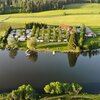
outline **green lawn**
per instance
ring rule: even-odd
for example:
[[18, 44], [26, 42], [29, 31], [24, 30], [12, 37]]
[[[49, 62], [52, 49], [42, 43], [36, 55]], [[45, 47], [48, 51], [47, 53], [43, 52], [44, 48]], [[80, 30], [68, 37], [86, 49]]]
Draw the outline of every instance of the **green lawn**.
[[2, 19], [2, 17], [0, 17], [0, 22]]
[[44, 51], [52, 51], [50, 52], [55, 51], [62, 52], [66, 52], [67, 47], [67, 43], [63, 42], [57, 43], [59, 42], [54, 42], [52, 43], [38, 43], [36, 47], [37, 50]]
[[91, 27], [91, 28], [93, 31], [94, 32], [98, 34], [100, 34], [100, 27], [93, 26], [95, 27]]

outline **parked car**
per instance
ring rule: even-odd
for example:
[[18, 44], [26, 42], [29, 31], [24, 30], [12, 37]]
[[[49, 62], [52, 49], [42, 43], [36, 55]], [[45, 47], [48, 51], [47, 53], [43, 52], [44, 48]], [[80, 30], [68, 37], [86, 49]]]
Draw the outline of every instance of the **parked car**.
[[18, 37], [18, 35], [13, 36], [17, 39]]
[[58, 42], [61, 42], [61, 40], [58, 40]]
[[63, 42], [68, 42], [67, 39], [64, 39]]
[[31, 34], [27, 34], [27, 38], [31, 38], [32, 35]]
[[20, 41], [25, 41], [26, 39], [26, 37], [25, 36], [21, 36], [21, 37], [17, 39]]

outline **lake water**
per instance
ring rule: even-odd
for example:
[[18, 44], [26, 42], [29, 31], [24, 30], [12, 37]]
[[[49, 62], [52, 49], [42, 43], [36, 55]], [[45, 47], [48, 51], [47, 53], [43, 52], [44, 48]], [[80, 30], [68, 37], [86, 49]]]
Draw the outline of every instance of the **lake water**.
[[33, 56], [27, 57], [26, 58], [25, 51], [16, 51], [0, 50], [0, 92], [7, 92], [17, 88], [19, 86], [25, 84], [31, 84], [35, 89], [40, 90], [47, 84], [50, 82], [54, 81], [67, 82], [75, 82], [80, 84], [84, 87], [83, 91], [89, 93], [100, 93], [100, 54], [99, 52], [91, 53], [78, 54], [64, 53], [56, 53], [56, 55], [54, 56], [49, 52], [39, 52]]

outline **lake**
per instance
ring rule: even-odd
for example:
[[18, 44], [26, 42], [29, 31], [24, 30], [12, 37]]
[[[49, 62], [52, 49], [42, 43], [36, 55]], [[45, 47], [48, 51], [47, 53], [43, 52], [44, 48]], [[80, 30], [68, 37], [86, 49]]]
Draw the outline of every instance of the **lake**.
[[0, 92], [8, 92], [12, 90], [13, 89], [17, 89], [18, 86], [25, 84], [31, 84], [35, 89], [40, 90], [47, 84], [51, 82], [57, 81], [64, 82], [69, 82], [67, 83], [75, 82], [80, 84], [84, 87], [83, 92], [92, 93], [100, 93], [100, 52], [86, 53], [79, 54], [71, 53], [56, 53], [56, 55], [54, 56], [49, 52], [39, 52], [32, 56], [28, 57], [25, 55], [25, 51], [17, 50], [19, 51], [13, 50], [15, 51], [1, 50], [0, 51]]

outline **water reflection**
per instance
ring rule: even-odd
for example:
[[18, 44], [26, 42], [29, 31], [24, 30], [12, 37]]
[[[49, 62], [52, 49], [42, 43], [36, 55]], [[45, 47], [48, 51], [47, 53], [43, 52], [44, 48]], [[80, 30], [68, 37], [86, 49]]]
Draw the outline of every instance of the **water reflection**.
[[81, 53], [68, 53], [68, 59], [70, 67], [74, 67], [76, 64], [78, 58], [80, 54]]
[[28, 57], [29, 60], [34, 63], [35, 62], [38, 60], [38, 52], [34, 52], [34, 54], [32, 54], [29, 56]]
[[[91, 52], [81, 53], [83, 54], [71, 53], [56, 53], [56, 55], [54, 56], [49, 52], [36, 52], [34, 55], [28, 56], [26, 58], [25, 51], [18, 50], [20, 51], [10, 50], [11, 51], [5, 50], [6, 51], [0, 50], [0, 91], [3, 92], [7, 91], [8, 92], [12, 90], [13, 89], [15, 89], [19, 86], [23, 84], [30, 84], [36, 89], [43, 89], [44, 85], [54, 81], [58, 81], [62, 82], [71, 83], [73, 82], [81, 84], [83, 87], [85, 92], [90, 93], [100, 93], [100, 78], [97, 76], [100, 76], [100, 56], [97, 55], [100, 55], [100, 51], [94, 52], [92, 50], [90, 55], [89, 53]], [[92, 59], [88, 58], [91, 57], [92, 57]], [[9, 56], [8, 54], [9, 51]], [[17, 54], [18, 51], [18, 56]], [[10, 60], [9, 58], [10, 56]], [[12, 60], [13, 59], [15, 60]], [[37, 63], [34, 63], [35, 62]]]
[[92, 56], [100, 55], [100, 50], [91, 50], [93, 51], [86, 52], [82, 52], [83, 57], [84, 56], [89, 56], [87, 57], [92, 58]]
[[16, 57], [18, 53], [17, 50], [9, 50], [9, 57], [13, 59], [15, 59], [15, 57]]
[[[68, 53], [68, 59], [70, 67], [75, 67], [78, 57], [79, 57], [80, 53]], [[92, 58], [93, 56], [100, 55], [100, 50], [93, 50], [91, 51], [87, 52], [83, 52], [80, 54], [86, 57]]]

